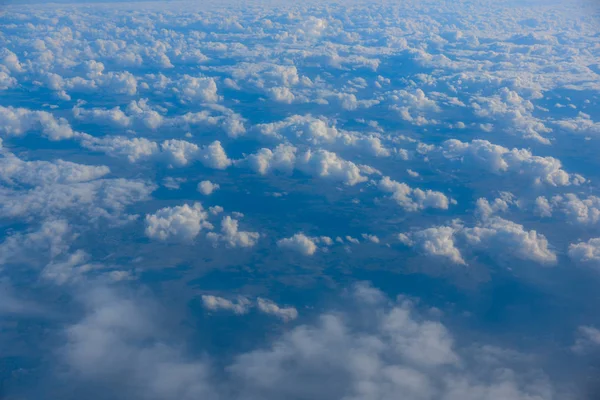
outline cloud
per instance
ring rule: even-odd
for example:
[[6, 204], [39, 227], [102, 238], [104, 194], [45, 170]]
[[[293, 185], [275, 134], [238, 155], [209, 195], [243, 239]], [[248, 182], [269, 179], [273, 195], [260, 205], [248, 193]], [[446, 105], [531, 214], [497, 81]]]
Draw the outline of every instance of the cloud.
[[476, 225], [472, 227], [466, 227], [459, 221], [455, 221], [449, 226], [440, 226], [399, 234], [399, 240], [405, 244], [415, 248], [420, 252], [428, 256], [445, 258], [456, 264], [467, 265], [463, 254], [465, 250], [475, 251], [482, 251], [495, 256], [498, 261], [517, 259], [528, 261], [532, 261], [545, 266], [552, 266], [557, 264], [557, 255], [551, 248], [545, 236], [534, 230], [526, 231], [522, 225], [496, 216], [486, 216]]
[[600, 330], [597, 329], [591, 326], [579, 326], [577, 333], [577, 337], [575, 342], [571, 349], [575, 352], [580, 354], [584, 354], [595, 350], [600, 344]]
[[573, 261], [582, 265], [600, 269], [600, 238], [593, 238], [585, 242], [574, 243], [569, 245], [568, 255]]
[[277, 245], [281, 248], [294, 251], [306, 256], [312, 256], [317, 251], [317, 247], [314, 241], [302, 233], [297, 233], [291, 237], [278, 240]]
[[170, 207], [166, 207], [159, 210], [154, 214], [146, 215], [145, 222], [145, 235], [152, 239], [159, 240], [193, 241], [202, 229], [212, 229], [212, 225], [208, 221], [208, 214], [204, 209], [200, 203], [195, 203], [191, 206], [185, 204], [181, 206]]
[[51, 161], [24, 161], [12, 154], [6, 152], [0, 153], [0, 180], [6, 184], [11, 185], [16, 185], [39, 186], [57, 184], [68, 184], [92, 181], [100, 178], [110, 173], [110, 169], [105, 166], [94, 166], [74, 163], [61, 160]]
[[226, 215], [221, 222], [221, 234], [211, 232], [207, 234], [207, 238], [216, 242], [224, 242], [229, 247], [236, 248], [240, 247], [245, 248], [255, 246], [261, 235], [257, 232], [239, 231], [239, 222]]
[[92, 222], [100, 218], [115, 219], [120, 217], [128, 205], [148, 199], [155, 186], [147, 182], [134, 180], [120, 179], [101, 179], [88, 182], [82, 182], [71, 184], [55, 184], [44, 186], [39, 186], [29, 190], [21, 190], [0, 188], [0, 218], [23, 218], [30, 220], [39, 217], [56, 217], [62, 214], [77, 215], [82, 218]]
[[221, 297], [210, 295], [202, 295], [202, 301], [204, 308], [213, 311], [218, 311], [223, 310], [230, 311], [238, 315], [245, 314], [249, 312], [251, 306], [251, 302], [246, 298], [241, 296], [237, 298], [235, 302]]
[[404, 210], [413, 212], [427, 208], [448, 209], [450, 201], [443, 193], [430, 190], [413, 189], [406, 184], [397, 182], [386, 176], [379, 181], [378, 186], [380, 190], [387, 193], [391, 193], [391, 198], [399, 204]]
[[466, 264], [459, 250], [455, 245], [455, 235], [459, 228], [448, 226], [440, 226], [426, 229], [409, 234], [399, 234], [400, 241], [409, 246], [414, 247], [419, 251], [429, 256], [445, 258], [455, 264], [459, 264], [466, 265]]
[[538, 233], [534, 230], [526, 231], [522, 225], [497, 217], [493, 217], [479, 226], [464, 229], [465, 238], [468, 244], [476, 248], [480, 248], [493, 253], [501, 255], [508, 255], [505, 249], [510, 249], [510, 257], [514, 257], [522, 260], [533, 261], [543, 265], [555, 265], [557, 262], [557, 255], [549, 248], [549, 244], [544, 235]]
[[260, 312], [271, 315], [275, 316], [286, 322], [293, 320], [297, 318], [298, 314], [297, 310], [293, 307], [281, 307], [272, 301], [267, 299], [261, 298], [257, 298], [257, 307]]
[[563, 170], [561, 162], [557, 158], [534, 156], [528, 149], [510, 149], [493, 144], [486, 140], [474, 140], [469, 143], [463, 142], [456, 139], [451, 139], [444, 142], [441, 147], [442, 153], [446, 158], [459, 161], [467, 166], [482, 167], [495, 174], [504, 174], [521, 175], [528, 176], [535, 184], [547, 184], [553, 186], [579, 185], [585, 182], [584, 178], [577, 174], [570, 174]]
[[472, 360], [463, 349], [458, 348], [450, 331], [440, 322], [423, 318], [410, 301], [402, 299], [387, 306], [380, 302], [381, 296], [369, 296], [369, 302], [356, 291], [348, 301], [352, 306], [352, 313], [323, 313], [316, 323], [299, 326], [284, 334], [268, 346], [240, 355], [228, 369], [247, 397], [267, 399], [301, 397], [316, 399], [336, 399], [393, 398], [402, 393], [403, 398], [412, 400], [437, 398], [452, 399], [504, 399], [552, 398], [552, 388], [547, 380], [523, 376], [506, 366]]
[[55, 118], [51, 113], [44, 111], [34, 111], [24, 108], [17, 108], [10, 106], [8, 107], [0, 106], [0, 134], [8, 137], [13, 136], [22, 136], [29, 133], [38, 132], [49, 139], [54, 141], [68, 139], [72, 138], [76, 135], [67, 120], [63, 118]]
[[219, 185], [208, 180], [205, 180], [198, 183], [197, 187], [197, 191], [205, 195], [210, 195], [214, 192], [220, 188], [220, 186]]

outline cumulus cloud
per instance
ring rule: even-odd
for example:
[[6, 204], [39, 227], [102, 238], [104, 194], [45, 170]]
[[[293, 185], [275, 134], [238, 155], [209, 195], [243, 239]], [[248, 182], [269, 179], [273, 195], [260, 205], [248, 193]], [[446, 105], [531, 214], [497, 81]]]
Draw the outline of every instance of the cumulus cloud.
[[220, 186], [219, 185], [208, 180], [205, 180], [198, 183], [197, 188], [198, 192], [199, 192], [205, 195], [210, 195], [214, 192], [220, 188]]
[[455, 245], [455, 235], [461, 227], [444, 226], [440, 226], [426, 229], [408, 234], [399, 234], [399, 240], [407, 245], [415, 248], [426, 255], [448, 259], [451, 263], [466, 265], [466, 264], [459, 250]]
[[279, 318], [285, 322], [296, 319], [298, 315], [297, 310], [293, 307], [281, 307], [272, 301], [267, 299], [261, 298], [257, 298], [257, 307], [260, 312], [267, 314], [272, 315]]
[[252, 247], [256, 244], [260, 237], [259, 232], [239, 231], [239, 221], [228, 216], [225, 216], [221, 222], [221, 232], [220, 234], [212, 232], [208, 233], [207, 237], [215, 242], [224, 242], [229, 247], [235, 248], [240, 247]]
[[53, 114], [45, 111], [35, 111], [24, 108], [17, 108], [10, 106], [8, 107], [0, 106], [0, 135], [7, 136], [22, 136], [29, 133], [37, 132], [51, 140], [57, 141], [72, 138], [76, 135], [71, 126], [65, 118], [55, 118]]
[[0, 180], [6, 184], [11, 185], [19, 185], [36, 186], [56, 184], [66, 184], [84, 182], [95, 180], [107, 175], [110, 171], [109, 167], [103, 166], [94, 166], [74, 163], [61, 160], [57, 160], [52, 162], [44, 161], [24, 161], [12, 154], [5, 152], [0, 152]]
[[424, 191], [420, 189], [414, 189], [404, 183], [397, 182], [386, 176], [379, 181], [378, 186], [380, 190], [387, 193], [391, 193], [391, 198], [399, 204], [404, 210], [413, 212], [427, 208], [448, 209], [451, 200], [441, 192], [429, 190]]
[[291, 237], [278, 240], [277, 245], [281, 248], [288, 250], [294, 251], [306, 256], [312, 256], [317, 251], [317, 247], [313, 239], [309, 238], [305, 234], [301, 233], [297, 233]]
[[156, 186], [144, 181], [121, 179], [100, 179], [89, 182], [82, 182], [70, 184], [55, 184], [36, 187], [26, 191], [4, 188], [0, 188], [0, 217], [7, 218], [20, 218], [31, 219], [39, 217], [55, 217], [62, 214], [77, 215], [82, 218], [94, 221], [100, 218], [116, 219], [125, 211], [127, 206], [137, 202], [147, 200]]
[[212, 225], [208, 221], [208, 214], [204, 209], [200, 203], [195, 203], [191, 206], [187, 204], [180, 206], [162, 208], [155, 213], [147, 215], [145, 219], [145, 235], [152, 239], [165, 241], [167, 240], [190, 241], [196, 238], [202, 229], [212, 229]]
[[401, 242], [416, 249], [420, 252], [428, 256], [445, 258], [456, 264], [467, 264], [463, 255], [463, 250], [476, 251], [482, 251], [495, 256], [498, 261], [509, 259], [517, 259], [536, 262], [541, 265], [550, 266], [557, 264], [557, 254], [552, 250], [545, 236], [534, 230], [527, 231], [522, 225], [496, 216], [483, 218], [478, 224], [472, 227], [466, 227], [459, 221], [454, 221], [452, 225], [434, 227], [400, 234], [398, 238]]
[[510, 249], [510, 256], [523, 260], [533, 261], [543, 265], [555, 265], [557, 262], [557, 257], [554, 251], [552, 251], [545, 236], [536, 232], [535, 230], [526, 231], [522, 225], [498, 217], [494, 217], [484, 222], [481, 226], [464, 229], [464, 233], [467, 243], [476, 248], [481, 248], [496, 254], [506, 254], [506, 249]]
[[[548, 398], [552, 397], [552, 388], [546, 380], [538, 378], [536, 385], [530, 385], [527, 378], [523, 379], [508, 368], [471, 360], [455, 344], [453, 336], [444, 325], [437, 321], [422, 318], [411, 301], [401, 300], [388, 307], [380, 303], [381, 296], [369, 296], [370, 302], [366, 302], [364, 296], [355, 293], [352, 301], [354, 319], [345, 313], [323, 313], [316, 324], [298, 326], [265, 348], [240, 355], [229, 368], [235, 379], [243, 384], [245, 395], [267, 398], [293, 397], [299, 395], [317, 399], [346, 398], [392, 398], [402, 392], [405, 399], [443, 398], [477, 398], [500, 399], [508, 396], [513, 399]], [[376, 308], [364, 309], [367, 303]], [[333, 380], [341, 384], [330, 385]], [[362, 311], [361, 318], [355, 316]]]
[[453, 139], [444, 142], [441, 149], [444, 156], [452, 160], [458, 160], [467, 166], [482, 167], [493, 173], [498, 174], [508, 173], [508, 174], [528, 176], [535, 183], [559, 186], [578, 185], [585, 182], [584, 178], [577, 174], [570, 174], [562, 169], [562, 163], [557, 158], [534, 156], [528, 149], [510, 149], [493, 144], [486, 140], [474, 140], [469, 143]]
[[586, 242], [582, 242], [570, 244], [568, 252], [570, 258], [577, 263], [585, 266], [589, 266], [593, 268], [600, 268], [600, 238], [592, 238]]
[[250, 300], [244, 297], [239, 297], [234, 301], [226, 299], [225, 298], [211, 295], [202, 295], [202, 301], [204, 308], [213, 311], [219, 311], [221, 310], [230, 311], [238, 315], [247, 314], [252, 306]]

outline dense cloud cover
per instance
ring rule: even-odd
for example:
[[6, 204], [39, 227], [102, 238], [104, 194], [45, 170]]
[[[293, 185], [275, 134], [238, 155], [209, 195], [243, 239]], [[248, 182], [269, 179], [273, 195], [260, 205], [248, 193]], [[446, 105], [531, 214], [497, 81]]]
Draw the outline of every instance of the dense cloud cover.
[[3, 5], [0, 21], [0, 393], [1, 399], [152, 399], [495, 400], [595, 399], [600, 341], [599, 291], [600, 279], [600, 42], [595, 6], [581, 1], [374, 2], [351, 0], [336, 3], [259, 0], [249, 2], [191, 1], [19, 2]]

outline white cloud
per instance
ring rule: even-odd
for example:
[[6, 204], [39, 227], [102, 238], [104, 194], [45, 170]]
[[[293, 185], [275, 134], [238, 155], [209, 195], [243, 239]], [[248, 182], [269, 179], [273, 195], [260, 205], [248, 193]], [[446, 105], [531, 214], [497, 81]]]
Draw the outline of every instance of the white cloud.
[[244, 248], [255, 246], [261, 235], [257, 232], [240, 231], [238, 221], [226, 215], [221, 222], [221, 234], [211, 232], [207, 234], [208, 238], [216, 242], [221, 241], [225, 243], [229, 247], [235, 248], [240, 247]]
[[210, 168], [219, 169], [225, 169], [232, 164], [232, 161], [228, 158], [226, 153], [221, 144], [220, 141], [214, 141], [209, 145], [200, 149], [198, 156], [201, 163]]
[[181, 80], [176, 83], [177, 86], [176, 90], [180, 99], [185, 102], [190, 102], [199, 101], [209, 103], [214, 103], [219, 101], [219, 97], [217, 91], [217, 86], [215, 81], [213, 78], [205, 77], [193, 77], [186, 74]]
[[71, 138], [76, 135], [67, 120], [63, 118], [55, 118], [51, 113], [44, 111], [33, 111], [25, 108], [5, 107], [0, 105], [0, 135], [11, 136], [22, 136], [26, 134], [38, 131], [44, 136], [51, 140], [57, 141]]
[[534, 230], [526, 231], [522, 225], [497, 217], [492, 217], [479, 226], [471, 228], [465, 228], [463, 232], [467, 243], [476, 248], [484, 249], [497, 255], [513, 257], [523, 260], [536, 262], [543, 265], [555, 265], [557, 262], [556, 254], [549, 248], [549, 244], [544, 235], [538, 233]]
[[257, 300], [257, 307], [260, 312], [271, 315], [275, 316], [286, 322], [293, 320], [297, 318], [298, 314], [297, 310], [293, 307], [281, 307], [272, 301], [267, 299], [262, 298], [258, 297]]
[[386, 176], [379, 181], [378, 186], [380, 190], [387, 193], [391, 193], [391, 198], [397, 202], [404, 210], [413, 212], [427, 208], [448, 209], [450, 201], [447, 196], [440, 192], [429, 190], [424, 191], [420, 189], [413, 189], [406, 184], [397, 182]]
[[313, 240], [302, 233], [297, 233], [291, 237], [278, 240], [277, 245], [281, 248], [294, 251], [306, 256], [311, 256], [317, 251], [317, 247]]
[[592, 238], [586, 242], [582, 242], [570, 244], [568, 253], [570, 258], [574, 261], [583, 265], [592, 267], [600, 269], [600, 238]]
[[28, 220], [41, 216], [54, 218], [64, 213], [73, 214], [92, 222], [100, 218], [114, 219], [119, 217], [128, 205], [148, 199], [151, 192], [155, 189], [155, 185], [142, 181], [119, 179], [100, 179], [95, 181], [69, 184], [56, 184], [36, 187], [27, 191], [0, 188], [0, 216], [4, 218], [24, 218]]
[[198, 183], [197, 187], [197, 191], [205, 195], [210, 195], [214, 192], [220, 188], [220, 186], [219, 185], [208, 180], [205, 180]]
[[199, 234], [202, 229], [212, 229], [212, 225], [207, 220], [209, 216], [200, 203], [195, 203], [191, 206], [184, 204], [183, 206], [167, 207], [160, 209], [154, 214], [150, 214], [146, 216], [145, 221], [146, 226], [145, 231], [146, 236], [152, 239], [163, 240], [172, 240], [191, 241]]
[[581, 354], [587, 353], [591, 351], [595, 351], [600, 345], [600, 330], [591, 326], [580, 326], [578, 329], [577, 336], [576, 340], [574, 344], [571, 348], [574, 352]]
[[296, 167], [297, 169], [310, 175], [342, 182], [350, 186], [356, 185], [358, 183], [367, 181], [367, 177], [361, 175], [361, 170], [357, 165], [352, 162], [344, 160], [339, 157], [334, 153], [324, 150], [318, 150], [314, 151], [308, 150], [296, 157]]
[[252, 305], [250, 301], [244, 297], [238, 296], [235, 301], [229, 300], [221, 297], [210, 295], [202, 295], [202, 301], [204, 308], [213, 311], [219, 311], [221, 310], [230, 311], [238, 315], [242, 315], [248, 313]]
[[6, 152], [0, 153], [0, 181], [10, 185], [18, 184], [35, 186], [57, 184], [66, 184], [91, 181], [102, 177], [106, 175], [110, 172], [109, 168], [105, 166], [94, 166], [74, 163], [61, 160], [57, 160], [52, 162], [44, 161], [24, 161], [12, 154]]
[[398, 237], [403, 243], [409, 246], [414, 247], [420, 252], [430, 256], [445, 258], [456, 264], [467, 265], [459, 250], [455, 245], [455, 235], [461, 227], [443, 226], [438, 226], [407, 234], [402, 234]]
[[578, 185], [585, 182], [584, 178], [576, 174], [570, 174], [563, 170], [561, 162], [557, 158], [534, 156], [528, 149], [510, 149], [493, 144], [486, 140], [474, 140], [468, 143], [453, 139], [444, 142], [441, 149], [444, 156], [449, 159], [459, 160], [467, 166], [482, 167], [495, 174], [505, 173], [528, 176], [533, 182], [547, 184], [553, 186], [559, 186]]

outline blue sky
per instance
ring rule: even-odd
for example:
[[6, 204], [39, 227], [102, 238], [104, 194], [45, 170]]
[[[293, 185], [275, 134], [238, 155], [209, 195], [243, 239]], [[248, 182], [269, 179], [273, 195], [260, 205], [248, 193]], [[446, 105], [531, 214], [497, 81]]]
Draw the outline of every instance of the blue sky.
[[121, 2], [5, 5], [0, 21], [0, 397], [9, 399], [338, 399], [342, 400], [587, 399], [595, 395], [600, 336], [599, 299], [600, 269], [599, 113], [600, 63], [597, 10], [587, 2], [349, 2]]

